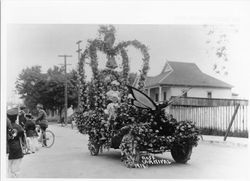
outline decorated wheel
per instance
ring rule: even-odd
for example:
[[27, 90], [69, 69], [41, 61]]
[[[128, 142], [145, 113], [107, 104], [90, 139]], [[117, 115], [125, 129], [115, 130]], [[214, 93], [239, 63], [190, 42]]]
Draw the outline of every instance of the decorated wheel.
[[93, 156], [97, 156], [99, 154], [99, 150], [100, 146], [98, 144], [94, 143], [89, 143], [89, 150], [91, 155]]
[[171, 150], [171, 154], [174, 159], [177, 163], [185, 163], [183, 164], [187, 163], [188, 159], [189, 161], [192, 153], [192, 150], [193, 146], [187, 145], [174, 145], [172, 149]]

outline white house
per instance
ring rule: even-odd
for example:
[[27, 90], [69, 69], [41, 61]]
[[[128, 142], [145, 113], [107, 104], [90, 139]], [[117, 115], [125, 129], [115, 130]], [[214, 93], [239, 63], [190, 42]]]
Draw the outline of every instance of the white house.
[[152, 77], [147, 77], [146, 82], [146, 86], [145, 86], [147, 94], [156, 102], [161, 102], [170, 99], [171, 96], [179, 96], [185, 92], [185, 90], [190, 89], [190, 90], [182, 96], [187, 97], [212, 98], [228, 99], [232, 99], [232, 92], [231, 90], [233, 86], [226, 83], [222, 81], [208, 75], [202, 72], [195, 63], [191, 63], [177, 62], [167, 61], [163, 69], [159, 75]]

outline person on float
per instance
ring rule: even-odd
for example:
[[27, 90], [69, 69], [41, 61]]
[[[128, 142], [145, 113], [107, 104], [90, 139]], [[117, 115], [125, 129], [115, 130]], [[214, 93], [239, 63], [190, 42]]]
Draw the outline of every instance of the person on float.
[[118, 81], [115, 80], [111, 82], [111, 90], [110, 90], [106, 93], [108, 101], [108, 103], [107, 107], [104, 111], [106, 115], [107, 114], [108, 115], [107, 120], [102, 120], [102, 123], [101, 123], [103, 127], [101, 130], [101, 140], [106, 140], [106, 138], [104, 134], [105, 130], [109, 131], [112, 123], [116, 118], [117, 114], [116, 111], [119, 106], [120, 97], [120, 93], [117, 89], [119, 88], [116, 88], [120, 85]]
[[[102, 120], [102, 123], [101, 123], [106, 130], [109, 131], [111, 126], [115, 120], [117, 116], [117, 111], [116, 113], [118, 106], [119, 108], [119, 102], [120, 98], [116, 96], [114, 96], [109, 99], [113, 100], [107, 105], [107, 109], [104, 110], [104, 112], [108, 115], [107, 120]], [[103, 133], [101, 133], [102, 137], [101, 140], [105, 140], [106, 138]], [[102, 129], [102, 132], [104, 132], [104, 129]]]
[[118, 86], [121, 84], [116, 80], [115, 80], [111, 82], [111, 88], [106, 94], [108, 98], [108, 100], [111, 100], [112, 102], [112, 98], [115, 97], [120, 97], [120, 92], [118, 90]]

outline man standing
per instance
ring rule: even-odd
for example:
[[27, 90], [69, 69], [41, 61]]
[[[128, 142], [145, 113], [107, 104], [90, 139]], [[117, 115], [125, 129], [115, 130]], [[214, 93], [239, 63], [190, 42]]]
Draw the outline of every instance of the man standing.
[[25, 115], [25, 111], [24, 111], [26, 107], [24, 106], [20, 106], [20, 110], [18, 120], [19, 118], [19, 125], [20, 125], [24, 128], [26, 121]]
[[8, 158], [8, 169], [10, 177], [14, 178], [19, 177], [20, 171], [20, 167], [23, 156], [22, 146], [21, 144], [21, 140], [24, 140], [24, 131], [22, 127], [16, 123], [17, 118], [18, 114], [18, 109], [16, 108], [12, 108], [7, 111], [7, 118], [10, 120], [12, 128], [14, 131], [13, 138], [8, 140], [9, 155]]
[[[42, 133], [46, 132], [45, 131], [48, 126], [47, 115], [43, 108], [43, 105], [41, 104], [37, 104], [38, 116], [35, 121], [35, 123], [39, 125], [42, 131]], [[41, 135], [44, 135], [43, 140], [43, 145], [46, 146], [46, 141], [45, 136], [46, 138], [45, 134], [43, 134]]]

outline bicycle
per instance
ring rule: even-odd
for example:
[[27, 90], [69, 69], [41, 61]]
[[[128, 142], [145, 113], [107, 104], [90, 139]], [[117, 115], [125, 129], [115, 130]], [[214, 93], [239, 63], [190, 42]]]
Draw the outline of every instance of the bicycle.
[[24, 139], [20, 138], [19, 139], [20, 144], [22, 149], [22, 151], [24, 155], [29, 154], [29, 150], [27, 146], [27, 142], [26, 138], [27, 140], [26, 132], [24, 132]]
[[[50, 130], [46, 130], [43, 132], [40, 127], [41, 126], [37, 125], [37, 130], [38, 134], [39, 134], [39, 138], [38, 140], [42, 145], [43, 147], [48, 148], [52, 147], [55, 141], [55, 134]], [[41, 132], [40, 135], [39, 132], [40, 132]]]

